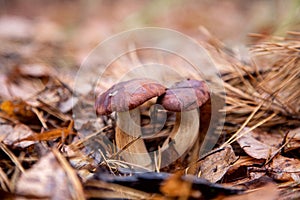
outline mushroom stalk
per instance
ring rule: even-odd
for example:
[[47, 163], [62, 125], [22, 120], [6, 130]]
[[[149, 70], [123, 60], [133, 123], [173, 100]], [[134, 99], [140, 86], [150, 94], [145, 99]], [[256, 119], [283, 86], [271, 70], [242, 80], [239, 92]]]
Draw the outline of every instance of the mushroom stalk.
[[116, 112], [118, 116], [116, 131], [116, 144], [119, 149], [124, 150], [120, 153], [127, 162], [139, 165], [146, 168], [151, 169], [151, 159], [143, 140], [139, 139], [142, 131], [140, 125], [140, 112], [138, 107], [147, 101], [155, 97], [157, 97], [165, 93], [166, 88], [154, 80], [145, 78], [139, 78], [117, 83], [103, 93], [98, 95], [95, 104], [96, 113], [100, 115], [107, 115]]
[[146, 168], [151, 169], [151, 159], [146, 148], [144, 141], [141, 139], [136, 139], [141, 136], [140, 117], [140, 112], [139, 108], [135, 108], [126, 112], [117, 112], [117, 116], [116, 139], [116, 144], [119, 149], [123, 149], [127, 145], [133, 141], [135, 141], [129, 146], [121, 154], [124, 160], [127, 162], [139, 165]]
[[200, 118], [199, 135], [196, 141], [195, 140], [195, 144], [191, 150], [190, 157], [189, 166], [187, 172], [189, 174], [195, 174], [197, 171], [197, 165], [192, 164], [197, 161], [199, 159], [201, 151], [201, 147], [204, 142], [204, 139], [207, 133], [211, 119], [211, 99], [208, 100], [208, 101], [204, 103], [200, 109]]
[[194, 108], [194, 110], [182, 112], [181, 114], [181, 118], [177, 133], [175, 135], [173, 140], [175, 141], [176, 145], [176, 150], [179, 155], [181, 155], [185, 153], [195, 142], [197, 138], [198, 134], [199, 126], [198, 110]]
[[163, 144], [163, 146], [167, 145], [170, 141], [174, 140], [175, 137], [177, 133], [180, 126], [181, 120], [181, 114], [180, 112], [176, 112], [175, 124], [174, 125], [171, 132]]
[[177, 82], [167, 89], [166, 93], [159, 97], [158, 100], [166, 110], [176, 112], [176, 119], [175, 124], [171, 133], [166, 141], [164, 142], [163, 147], [168, 146], [170, 138], [177, 145], [174, 145], [177, 154], [181, 155], [191, 147], [196, 141], [198, 137], [199, 133], [199, 126], [200, 126], [198, 109], [206, 102], [207, 102], [210, 97], [209, 89], [205, 82], [191, 79], [187, 79], [179, 82]]
[[191, 147], [194, 143], [195, 142], [198, 135], [199, 126], [199, 122], [198, 113], [197, 109], [193, 109], [195, 110], [180, 112], [176, 112], [176, 120], [173, 128], [169, 136], [164, 143], [163, 146], [164, 147], [168, 144], [170, 140], [174, 142], [176, 145], [176, 152], [180, 155], [181, 155], [187, 151], [187, 147]]

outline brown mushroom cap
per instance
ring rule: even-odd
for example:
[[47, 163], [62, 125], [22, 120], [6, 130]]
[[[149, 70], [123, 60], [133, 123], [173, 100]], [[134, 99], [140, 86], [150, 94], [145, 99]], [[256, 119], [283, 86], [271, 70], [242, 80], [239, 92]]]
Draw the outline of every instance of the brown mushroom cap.
[[145, 78], [141, 79], [133, 79], [128, 81], [120, 82], [116, 84], [110, 88], [105, 92], [99, 95], [98, 96], [95, 103], [96, 113], [102, 115], [106, 115], [112, 113], [113, 111], [122, 112], [130, 110], [135, 108], [139, 106], [151, 98], [159, 96], [166, 92], [166, 88], [154, 80]]
[[162, 104], [165, 109], [170, 111], [177, 112], [188, 111], [201, 107], [210, 97], [209, 89], [205, 82], [204, 81], [194, 80], [188, 80], [190, 79], [179, 82], [178, 82], [173, 85], [168, 89], [167, 90], [165, 94], [160, 97], [158, 101]]

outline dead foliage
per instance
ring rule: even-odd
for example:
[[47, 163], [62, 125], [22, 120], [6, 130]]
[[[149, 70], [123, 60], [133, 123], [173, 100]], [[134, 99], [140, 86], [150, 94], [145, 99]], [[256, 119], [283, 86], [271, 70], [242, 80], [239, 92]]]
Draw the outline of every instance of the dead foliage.
[[[133, 199], [266, 199], [299, 199], [300, 165], [299, 157], [300, 139], [300, 101], [299, 32], [289, 32], [285, 38], [264, 36], [264, 39], [250, 46], [251, 56], [249, 61], [242, 60], [209, 33], [202, 30], [203, 38], [200, 42], [208, 50], [219, 66], [226, 91], [226, 97], [218, 96], [226, 99], [226, 105], [222, 112], [226, 112], [226, 121], [221, 139], [213, 150], [204, 155], [199, 155], [199, 146], [203, 139], [197, 130], [194, 147], [184, 152], [168, 166], [163, 166], [162, 158], [171, 157], [178, 153], [174, 147], [167, 155], [161, 155], [161, 150], [166, 144], [172, 147], [172, 140], [168, 137], [176, 122], [176, 115], [167, 111], [164, 116], [158, 115], [166, 120], [164, 127], [153, 138], [147, 137], [142, 141], [147, 151], [156, 150], [153, 161], [155, 166], [150, 173], [147, 167], [125, 161], [121, 154], [130, 146], [142, 138], [127, 142], [123, 149], [117, 149], [116, 119], [114, 115], [102, 116], [94, 119], [87, 115], [85, 119], [75, 124], [72, 109], [76, 105], [78, 98], [82, 98], [87, 109], [93, 110], [94, 99], [90, 95], [80, 96], [72, 90], [72, 81], [63, 78], [52, 69], [55, 59], [51, 59], [42, 64], [33, 58], [37, 55], [51, 55], [56, 59], [56, 50], [63, 51], [63, 47], [54, 42], [52, 47], [43, 51], [32, 50], [32, 55], [25, 55], [15, 49], [17, 55], [8, 55], [0, 48], [0, 63], [7, 66], [0, 76], [0, 140], [0, 196], [9, 199], [19, 198], [32, 199], [112, 199], [116, 198]], [[141, 124], [145, 125], [143, 131], [156, 130], [155, 124], [149, 123], [150, 116], [149, 111], [153, 101], [141, 105], [139, 116]], [[23, 46], [27, 38], [17, 36], [11, 41], [6, 40], [5, 45], [12, 47]], [[44, 49], [40, 40], [34, 39], [31, 42], [35, 49]], [[106, 88], [114, 81], [108, 80], [100, 88]], [[138, 62], [138, 54], [133, 54], [130, 59]], [[119, 71], [111, 71], [112, 77], [120, 75]], [[202, 121], [210, 118], [209, 112], [204, 114]], [[186, 138], [175, 138], [176, 142]], [[23, 31], [30, 31], [25, 26]], [[211, 105], [206, 105], [205, 112]]]

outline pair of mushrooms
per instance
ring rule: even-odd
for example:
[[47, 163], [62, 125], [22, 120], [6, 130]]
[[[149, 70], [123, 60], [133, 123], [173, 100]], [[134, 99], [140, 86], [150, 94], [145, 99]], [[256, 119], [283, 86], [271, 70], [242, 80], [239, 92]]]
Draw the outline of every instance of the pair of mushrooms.
[[[168, 139], [174, 139], [178, 134], [180, 128], [183, 136], [186, 132], [199, 130], [199, 119], [189, 119], [189, 116], [196, 116], [192, 114], [198, 114], [197, 109], [207, 102], [210, 97], [209, 89], [204, 81], [192, 80], [189, 79], [178, 82], [168, 88], [151, 79], [144, 78], [142, 79], [135, 79], [118, 83], [114, 85], [105, 92], [99, 95], [96, 100], [95, 105], [96, 111], [98, 115], [107, 115], [113, 112], [117, 112], [116, 143], [117, 146], [120, 150], [133, 141], [135, 142], [130, 145], [122, 156], [125, 161], [142, 166], [149, 169], [152, 162], [145, 145], [144, 141], [140, 139], [141, 135], [140, 118], [140, 112], [138, 107], [147, 101], [157, 96], [157, 103], [163, 106], [167, 111], [176, 112], [176, 121], [172, 131]], [[184, 144], [184, 140], [193, 140], [193, 138], [188, 138], [184, 139], [182, 137], [178, 140]], [[180, 125], [181, 119], [185, 119], [186, 120]], [[185, 121], [189, 121], [196, 125], [194, 126]], [[188, 115], [183, 118], [184, 114]]]

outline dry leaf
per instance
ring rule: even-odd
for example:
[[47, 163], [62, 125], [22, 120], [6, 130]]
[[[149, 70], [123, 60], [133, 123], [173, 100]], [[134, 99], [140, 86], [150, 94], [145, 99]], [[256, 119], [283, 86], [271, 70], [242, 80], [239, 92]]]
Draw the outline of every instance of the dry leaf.
[[190, 166], [198, 168], [198, 174], [200, 178], [203, 178], [209, 180], [209, 181], [214, 183], [220, 180], [231, 166], [237, 159], [237, 158], [234, 153], [232, 147], [228, 145], [225, 148], [215, 152], [207, 156], [196, 163], [195, 166]]
[[[276, 22], [270, 19], [270, 10], [280, 14], [284, 18], [294, 11], [294, 1], [280, 3], [274, 10], [274, 3], [265, 1], [237, 2], [216, 1], [181, 4], [140, 1], [120, 1], [116, 3], [108, 1], [81, 3], [65, 1], [58, 3], [11, 1], [4, 1], [5, 14], [0, 19], [0, 146], [2, 152], [0, 158], [0, 199], [14, 199], [13, 195], [30, 194], [53, 199], [116, 198], [143, 199], [211, 199], [215, 197], [230, 199], [278, 199], [300, 199], [299, 170], [300, 129], [291, 130], [286, 136], [278, 131], [299, 127], [300, 98], [300, 70], [299, 66], [300, 32], [287, 33], [284, 37], [263, 36], [271, 39], [263, 42], [257, 40], [255, 45], [244, 48], [231, 49], [215, 38], [202, 26], [200, 35], [196, 30], [200, 19], [204, 26], [222, 36], [222, 40], [227, 41], [234, 38], [238, 47], [243, 46], [234, 33], [238, 32], [246, 36], [246, 31], [238, 28], [248, 23], [247, 29], [262, 32], [271, 32]], [[169, 85], [181, 78], [204, 78], [212, 87], [215, 83], [210, 81], [212, 64], [220, 71], [226, 93], [226, 115], [225, 132], [230, 135], [246, 121], [245, 126], [252, 127], [258, 125], [263, 128], [270, 128], [275, 134], [254, 130], [247, 136], [240, 138], [239, 143], [249, 156], [237, 160], [232, 151], [228, 149], [211, 152], [199, 160], [200, 141], [192, 150], [185, 152], [181, 158], [171, 163], [174, 167], [167, 167], [159, 170], [170, 172], [184, 168], [189, 164], [198, 161], [195, 165], [189, 167], [195, 169], [194, 173], [212, 181], [225, 181], [232, 185], [237, 184], [247, 190], [242, 196], [227, 196], [242, 192], [233, 187], [225, 188], [223, 184], [215, 184], [193, 176], [172, 176], [167, 182], [165, 177], [159, 178], [162, 174], [154, 172], [147, 174], [132, 171], [129, 164], [125, 164], [115, 157], [115, 134], [116, 118], [112, 116], [95, 119], [94, 100], [95, 94], [108, 88], [121, 79], [128, 80], [135, 76], [150, 76]], [[194, 36], [209, 55], [213, 62], [211, 63], [200, 59], [198, 64], [204, 67], [206, 74], [199, 74], [196, 66], [192, 66], [180, 56], [161, 51], [143, 50], [138, 47], [144, 42], [131, 44], [129, 40], [125, 41], [123, 47], [129, 51], [106, 66], [106, 57], [115, 55], [108, 49], [94, 53], [81, 65], [83, 59], [98, 42], [117, 30], [119, 23], [123, 24], [124, 15], [131, 13], [138, 13], [124, 22], [126, 27], [150, 21], [157, 25], [167, 25]], [[173, 125], [172, 116], [159, 133], [161, 137], [149, 138], [154, 129], [150, 126], [148, 137], [145, 141], [148, 152], [155, 151], [170, 131]], [[200, 133], [205, 133], [215, 116], [208, 112], [212, 109], [207, 104], [207, 109], [202, 107], [200, 115]], [[57, 142], [60, 136], [73, 134], [72, 128], [66, 128], [65, 124], [75, 116], [79, 135], [68, 140], [69, 151], [63, 143]], [[142, 71], [135, 67], [157, 62], [172, 68], [160, 67], [148, 67]], [[167, 156], [160, 152], [155, 157], [167, 159], [179, 154], [174, 147]], [[280, 190], [273, 185], [265, 185], [264, 178], [275, 179], [280, 183]], [[95, 168], [101, 164], [108, 168], [109, 175], [105, 181], [105, 172], [95, 172]], [[62, 154], [57, 150], [44, 156], [46, 150], [55, 146], [69, 154]], [[143, 132], [152, 119], [147, 108], [144, 123]], [[72, 95], [78, 98], [78, 109], [73, 111]], [[160, 20], [161, 14], [167, 16], [168, 20]], [[73, 89], [85, 96], [74, 95]], [[288, 28], [294, 30], [294, 24], [290, 22]], [[189, 136], [178, 142], [183, 144]], [[205, 149], [206, 140], [200, 148]], [[153, 13], [153, 8], [159, 8], [157, 12]], [[36, 196], [25, 196], [30, 200]], [[240, 156], [245, 154], [236, 149]], [[14, 101], [18, 97], [24, 101]], [[257, 113], [250, 115], [258, 107]], [[84, 11], [78, 16], [79, 9]], [[263, 9], [269, 12], [259, 13]], [[227, 12], [223, 17], [224, 7]], [[285, 141], [284, 148], [279, 149]], [[161, 184], [163, 193], [159, 191]], [[60, 73], [54, 72], [55, 67]], [[179, 20], [173, 15], [180, 16]], [[100, 176], [103, 180], [97, 181]], [[278, 156], [282, 154], [289, 157]]]
[[0, 126], [0, 141], [3, 141], [8, 135], [9, 134], [13, 132], [13, 127], [12, 125], [8, 125], [4, 124]]
[[27, 122], [31, 120], [35, 120], [37, 119], [35, 114], [32, 110], [32, 107], [22, 100], [11, 101], [7, 100], [9, 101], [3, 101], [0, 106], [0, 109], [10, 117], [21, 121], [25, 121]]
[[32, 136], [34, 133], [29, 127], [23, 124], [17, 124], [16, 126], [6, 125], [0, 125], [1, 136], [3, 139], [3, 143], [9, 146], [25, 148], [35, 143], [36, 142], [30, 141], [17, 142], [24, 138]]
[[265, 160], [261, 159], [260, 160], [258, 159], [253, 158], [249, 156], [240, 156], [238, 160], [232, 165], [228, 171], [230, 173], [231, 173], [241, 167], [248, 166], [246, 167], [254, 165], [259, 165], [263, 164]]
[[0, 83], [1, 87], [0, 94], [0, 98], [7, 99], [11, 98], [11, 95], [9, 89], [9, 85], [7, 79], [7, 78], [4, 73], [3, 75], [1, 71], [0, 78]]
[[[267, 144], [260, 141], [253, 137], [252, 132], [249, 133], [239, 138], [237, 141], [243, 150], [250, 156], [257, 159], [269, 159], [277, 149]], [[245, 127], [244, 131], [248, 130]], [[239, 133], [242, 135], [243, 133], [244, 132]]]
[[47, 155], [43, 157], [31, 168], [23, 173], [17, 183], [16, 190], [17, 193], [23, 195], [33, 195], [39, 197], [44, 197], [59, 200], [71, 199], [72, 196], [70, 191], [68, 179], [66, 173], [60, 164], [52, 153], [48, 153]]
[[64, 128], [57, 128], [52, 130], [46, 131], [43, 132], [38, 134], [36, 133], [30, 135], [30, 136], [20, 139], [17, 141], [15, 142], [32, 141], [48, 141], [56, 139], [60, 137], [65, 138], [70, 135], [76, 134], [77, 133], [73, 132], [73, 121], [71, 121], [68, 127]]
[[253, 158], [249, 156], [240, 156], [238, 160], [229, 168], [223, 180], [223, 184], [225, 182], [227, 186], [232, 186], [251, 181], [252, 180], [257, 179], [266, 174], [266, 171], [262, 169], [263, 170], [255, 170], [254, 166], [261, 166], [265, 161], [264, 159], [260, 159], [260, 160]]
[[0, 78], [1, 83], [3, 83], [3, 90], [4, 91], [0, 90], [0, 96], [5, 98], [8, 99], [16, 99], [14, 98], [26, 99], [30, 98], [36, 94], [37, 93], [43, 90], [45, 87], [44, 83], [39, 79], [37, 78], [32, 78], [22, 77], [20, 74], [13, 72], [12, 73]]
[[290, 130], [288, 134], [287, 140], [290, 140], [290, 142], [285, 146], [284, 151], [287, 152], [292, 150], [299, 149], [300, 147], [300, 128], [298, 128], [296, 129]]
[[289, 132], [289, 136], [292, 137], [293, 137], [293, 139], [300, 141], [300, 128], [296, 128], [298, 129], [294, 129]]
[[258, 129], [254, 129], [256, 130], [251, 131], [251, 136], [255, 139], [261, 142], [277, 149], [282, 143], [284, 138], [284, 135], [282, 134], [277, 130], [266, 132], [267, 131], [262, 131]]
[[289, 180], [295, 181], [293, 177], [295, 175], [299, 177], [300, 175], [300, 160], [298, 159], [290, 158], [279, 155], [277, 155], [277, 156], [273, 158], [271, 163], [269, 165], [268, 163], [267, 169], [269, 173], [270, 176], [276, 180], [283, 181], [291, 181]]

